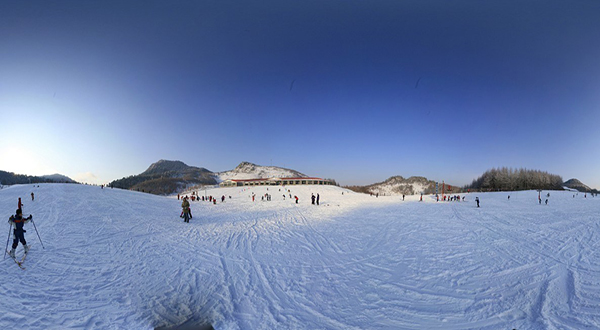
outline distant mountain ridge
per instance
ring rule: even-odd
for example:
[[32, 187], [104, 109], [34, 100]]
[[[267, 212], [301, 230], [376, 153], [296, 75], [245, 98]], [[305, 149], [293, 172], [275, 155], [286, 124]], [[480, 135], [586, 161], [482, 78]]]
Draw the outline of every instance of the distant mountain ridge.
[[[345, 187], [354, 191], [371, 194], [378, 194], [384, 196], [404, 195], [427, 194], [435, 194], [436, 182], [420, 176], [414, 176], [409, 178], [405, 178], [401, 176], [393, 176], [382, 182], [364, 186], [353, 186]], [[440, 185], [439, 190], [441, 194], [442, 187]]]
[[571, 189], [575, 189], [580, 192], [597, 192], [597, 190], [591, 188], [583, 183], [577, 179], [573, 178], [564, 182], [563, 185]]
[[216, 173], [218, 181], [221, 182], [230, 179], [237, 179], [241, 180], [246, 179], [254, 179], [278, 177], [282, 178], [285, 177], [309, 177], [306, 175], [294, 170], [273, 166], [262, 166], [247, 162], [242, 162], [233, 170]]
[[26, 184], [41, 183], [78, 183], [65, 175], [57, 174], [48, 175], [40, 176], [31, 176], [12, 173], [13, 172], [0, 171], [0, 185]]
[[161, 195], [168, 195], [182, 190], [190, 186], [199, 185], [212, 185], [217, 184], [214, 173], [204, 168], [189, 166], [180, 161], [160, 160], [158, 162], [151, 164], [149, 168], [140, 174], [127, 177], [111, 182], [108, 186], [124, 189], [136, 190]]
[[160, 195], [167, 195], [181, 192], [192, 187], [207, 185], [215, 185], [225, 180], [232, 179], [252, 179], [276, 177], [308, 177], [306, 175], [294, 170], [282, 168], [274, 166], [262, 166], [247, 162], [242, 162], [233, 170], [215, 173], [205, 168], [190, 166], [180, 161], [160, 160], [150, 165], [150, 167], [139, 175], [134, 175], [111, 182], [109, 185], [118, 188], [142, 191]]

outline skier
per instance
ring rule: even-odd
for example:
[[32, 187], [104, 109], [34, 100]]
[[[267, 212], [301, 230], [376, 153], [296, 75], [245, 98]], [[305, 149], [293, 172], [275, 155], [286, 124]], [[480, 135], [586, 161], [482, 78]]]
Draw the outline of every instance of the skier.
[[182, 206], [182, 210], [181, 217], [184, 217], [184, 215], [190, 215], [183, 221], [189, 223], [189, 219], [191, 219], [192, 218], [190, 206], [188, 199], [187, 201], [187, 196], [183, 198]]
[[319, 204], [320, 197], [319, 194], [317, 194], [316, 201], [317, 207]]
[[18, 201], [18, 209], [22, 210], [23, 205], [21, 201], [21, 199], [19, 196]]
[[29, 222], [32, 218], [32, 215], [24, 219], [22, 216], [22, 212], [21, 208], [16, 210], [16, 215], [9, 218], [9, 223], [14, 226], [13, 235], [14, 233], [14, 238], [11, 251], [10, 250], [9, 255], [13, 258], [15, 258], [15, 251], [18, 245], [19, 240], [24, 247], [25, 255], [29, 250], [29, 246], [28, 246], [24, 237], [24, 233], [26, 232], [23, 228], [24, 224]]
[[480, 207], [480, 202], [478, 197], [476, 197], [475, 200], [477, 204], [477, 207]]
[[402, 195], [402, 199], [404, 202], [405, 198], [405, 194]]
[[296, 196], [294, 196], [296, 203], [297, 205], [298, 203], [299, 198]]
[[315, 202], [316, 198], [314, 194], [313, 193], [311, 197], [312, 203], [312, 205], [315, 205]]
[[34, 200], [34, 194], [32, 191], [31, 196], [33, 202]]

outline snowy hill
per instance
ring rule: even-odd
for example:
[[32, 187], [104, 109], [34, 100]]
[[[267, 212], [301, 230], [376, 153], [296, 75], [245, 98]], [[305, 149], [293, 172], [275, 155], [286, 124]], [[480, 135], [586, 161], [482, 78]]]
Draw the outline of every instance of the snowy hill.
[[423, 177], [414, 176], [406, 179], [401, 176], [393, 176], [384, 181], [370, 185], [357, 187], [348, 187], [354, 191], [372, 194], [378, 194], [382, 196], [390, 196], [413, 195], [424, 193], [425, 194], [431, 194], [435, 192], [435, 181], [429, 180]]
[[167, 195], [181, 191], [190, 186], [205, 185], [213, 185], [217, 183], [212, 172], [204, 168], [189, 166], [180, 161], [161, 160], [150, 165], [148, 169], [140, 174], [113, 181], [108, 185], [118, 188], [135, 190], [145, 192], [149, 192], [154, 194]]
[[577, 179], [573, 178], [565, 182], [564, 183], [563, 185], [571, 189], [574, 189], [581, 192], [592, 192], [592, 189], [588, 186], [584, 184], [580, 181]]
[[113, 181], [109, 185], [117, 188], [128, 189], [163, 195], [168, 195], [197, 189], [202, 186], [215, 185], [227, 179], [249, 179], [279, 177], [308, 177], [299, 172], [293, 170], [272, 166], [262, 166], [246, 162], [240, 163], [235, 169], [228, 171], [214, 173], [204, 168], [189, 166], [180, 161], [176, 161], [160, 160], [150, 166], [147, 170], [140, 174]]
[[308, 176], [297, 171], [274, 166], [262, 166], [247, 162], [241, 162], [234, 170], [216, 173], [218, 182], [230, 179], [251, 179], [266, 178], [281, 177], [279, 178], [288, 177], [308, 177]]
[[50, 175], [44, 175], [40, 177], [46, 180], [45, 182], [64, 183], [75, 183], [77, 182], [73, 180], [67, 176], [59, 174], [54, 174]]
[[[32, 214], [45, 249], [41, 245], [32, 224], [26, 224], [26, 238], [31, 250], [22, 270], [10, 259], [5, 259], [0, 267], [0, 329], [149, 329], [183, 325], [193, 327], [210, 324], [216, 329], [589, 329], [600, 328], [600, 289], [598, 285], [600, 233], [600, 197], [575, 196], [570, 192], [551, 191], [548, 205], [537, 203], [537, 191], [502, 193], [465, 194], [466, 202], [436, 202], [432, 195], [418, 203], [418, 196], [376, 198], [332, 186], [294, 186], [289, 193], [276, 186], [207, 189], [207, 195], [226, 196], [225, 203], [192, 202], [193, 219], [188, 225], [179, 218], [181, 201], [176, 198], [82, 185], [42, 184], [36, 189], [30, 185], [12, 186], [0, 190], [0, 207], [6, 219], [16, 207], [18, 197], [23, 197], [25, 215]], [[321, 205], [310, 205], [310, 195], [319, 193]], [[272, 194], [270, 203], [251, 197]], [[473, 201], [476, 195], [482, 201], [479, 209]], [[33, 190], [35, 201], [25, 199]], [[288, 196], [299, 196], [299, 205]]]

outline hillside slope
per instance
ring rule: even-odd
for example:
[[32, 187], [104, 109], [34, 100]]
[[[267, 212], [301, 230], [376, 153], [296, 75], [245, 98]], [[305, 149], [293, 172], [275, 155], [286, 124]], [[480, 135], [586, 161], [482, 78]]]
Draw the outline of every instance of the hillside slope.
[[284, 177], [309, 177], [306, 175], [294, 170], [273, 166], [262, 166], [247, 162], [242, 162], [233, 170], [216, 173], [217, 179], [220, 182], [230, 179], [254, 179], [261, 178]]
[[213, 173], [207, 169], [189, 166], [180, 161], [175, 161], [161, 160], [151, 165], [147, 170], [139, 174], [113, 181], [108, 185], [117, 188], [128, 189], [162, 195], [167, 195], [179, 192], [187, 187], [201, 185], [213, 185], [217, 183]]

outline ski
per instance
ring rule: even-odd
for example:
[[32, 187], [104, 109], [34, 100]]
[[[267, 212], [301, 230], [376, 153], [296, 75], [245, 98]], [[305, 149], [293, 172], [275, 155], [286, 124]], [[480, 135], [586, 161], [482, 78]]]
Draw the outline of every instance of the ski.
[[9, 257], [23, 270], [27, 269], [21, 264], [24, 262], [24, 261], [27, 254], [24, 254], [23, 258], [19, 262], [16, 257], [12, 257], [9, 253]]

